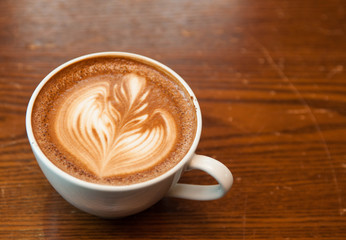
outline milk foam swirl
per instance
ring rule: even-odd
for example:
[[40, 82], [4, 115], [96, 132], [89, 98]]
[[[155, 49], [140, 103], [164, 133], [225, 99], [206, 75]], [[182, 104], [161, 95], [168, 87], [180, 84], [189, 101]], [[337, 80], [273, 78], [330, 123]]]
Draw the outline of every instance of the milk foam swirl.
[[177, 138], [175, 122], [172, 115], [166, 110], [155, 107], [148, 99], [151, 90], [146, 87], [146, 79], [134, 74], [127, 74], [120, 81], [113, 83], [104, 79], [89, 83], [72, 91], [63, 99], [64, 103], [56, 113], [55, 130], [59, 142], [69, 152], [87, 169], [100, 177], [108, 177], [142, 171], [151, 168], [163, 159], [172, 149]]

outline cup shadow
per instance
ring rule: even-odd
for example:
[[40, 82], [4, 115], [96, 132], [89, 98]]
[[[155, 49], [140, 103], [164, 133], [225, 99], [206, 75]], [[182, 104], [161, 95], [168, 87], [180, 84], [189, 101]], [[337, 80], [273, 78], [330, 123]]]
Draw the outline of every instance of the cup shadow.
[[[105, 219], [82, 212], [68, 203], [57, 193], [57, 192], [53, 191], [45, 202], [43, 220], [43, 233], [47, 239], [58, 239], [68, 237], [78, 237], [87, 236], [94, 239], [99, 238], [111, 237], [130, 238], [134, 239], [139, 238], [159, 238], [171, 236], [173, 237], [179, 235], [188, 224], [201, 221], [205, 216], [197, 201], [192, 204], [190, 201], [180, 199], [168, 198], [164, 198], [151, 207], [144, 211], [127, 217], [116, 219]], [[193, 227], [198, 231], [198, 225]]]

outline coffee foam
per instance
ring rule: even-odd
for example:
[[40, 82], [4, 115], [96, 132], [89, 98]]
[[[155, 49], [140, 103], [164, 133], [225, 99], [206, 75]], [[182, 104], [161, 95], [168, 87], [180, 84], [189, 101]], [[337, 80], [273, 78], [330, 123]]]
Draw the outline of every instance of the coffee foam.
[[117, 185], [130, 184], [147, 180], [160, 175], [177, 164], [187, 152], [192, 143], [196, 129], [196, 119], [193, 105], [187, 93], [182, 94], [175, 89], [180, 86], [165, 74], [147, 65], [127, 59], [115, 58], [99, 58], [77, 63], [61, 71], [50, 80], [41, 91], [35, 103], [32, 118], [34, 133], [42, 150], [53, 163], [63, 170], [76, 177], [93, 182]]
[[81, 161], [91, 172], [99, 177], [110, 177], [114, 175], [129, 174], [138, 172], [153, 167], [170, 152], [176, 141], [176, 127], [174, 117], [164, 109], [153, 107], [149, 99], [150, 90], [145, 88], [146, 79], [133, 73], [125, 75], [119, 83], [112, 84], [107, 78], [113, 78], [109, 76], [103, 76], [98, 78], [83, 86], [76, 85], [61, 101], [61, 106], [56, 113], [55, 120], [54, 132], [58, 140], [64, 148]]

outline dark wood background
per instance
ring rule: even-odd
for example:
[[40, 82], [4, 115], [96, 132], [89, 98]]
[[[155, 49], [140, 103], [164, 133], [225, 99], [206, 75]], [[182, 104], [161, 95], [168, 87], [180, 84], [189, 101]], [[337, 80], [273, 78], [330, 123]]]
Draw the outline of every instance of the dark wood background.
[[[259, 0], [135, 1], [0, 0], [0, 239], [311, 239], [346, 239], [346, 2], [342, 0], [280, 0]], [[117, 220], [104, 220], [79, 211], [61, 198], [49, 184], [38, 167], [27, 140], [24, 123], [27, 103], [36, 85], [53, 69], [64, 62], [78, 56], [98, 51], [126, 51], [141, 54], [158, 60], [172, 68], [188, 82], [199, 99], [203, 116], [203, 132], [197, 152], [218, 159], [230, 168], [234, 175], [234, 185], [230, 192], [220, 200], [204, 202], [167, 198], [140, 214]], [[207, 184], [214, 181], [202, 172], [187, 172], [182, 181]]]

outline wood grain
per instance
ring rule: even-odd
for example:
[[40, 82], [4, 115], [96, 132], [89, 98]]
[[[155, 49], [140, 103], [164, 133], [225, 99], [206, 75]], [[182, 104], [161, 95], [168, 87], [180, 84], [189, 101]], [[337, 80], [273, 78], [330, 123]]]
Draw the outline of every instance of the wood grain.
[[[2, 0], [0, 4], [0, 239], [346, 239], [346, 231], [346, 43], [345, 1], [250, 0], [154, 1], [94, 1]], [[25, 129], [25, 108], [34, 89], [44, 76], [63, 62], [84, 54], [100, 51], [126, 51], [141, 54], [158, 60], [172, 68], [188, 82], [198, 97], [203, 116], [203, 132], [197, 152], [218, 159], [232, 170], [235, 180], [234, 185], [229, 194], [220, 200], [203, 202], [166, 198], [142, 213], [119, 220], [104, 220], [79, 211], [61, 198], [49, 184], [38, 167], [27, 140]], [[207, 184], [214, 180], [197, 170], [185, 174], [182, 181]]]

